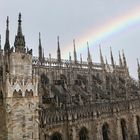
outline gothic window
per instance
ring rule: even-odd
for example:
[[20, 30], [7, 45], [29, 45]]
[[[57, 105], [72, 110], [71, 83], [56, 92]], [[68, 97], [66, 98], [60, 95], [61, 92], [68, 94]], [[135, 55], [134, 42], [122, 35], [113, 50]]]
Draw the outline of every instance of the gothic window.
[[136, 119], [138, 132], [139, 140], [140, 138], [140, 117], [138, 116], [136, 116]]
[[33, 92], [31, 88], [29, 92], [26, 88], [25, 94], [25, 97], [32, 97], [33, 96]]
[[43, 73], [41, 76], [41, 82], [44, 86], [45, 85], [49, 83], [49, 78], [47, 77], [48, 76]]
[[22, 91], [20, 89], [18, 92], [15, 90], [14, 89], [13, 96], [14, 97], [22, 97]]
[[62, 140], [62, 138], [61, 134], [56, 132], [57, 133], [55, 133], [51, 136], [51, 140]]
[[107, 123], [103, 123], [105, 124], [102, 126], [102, 132], [103, 140], [110, 140], [109, 137], [109, 132], [110, 134], [109, 129], [109, 125]]
[[128, 138], [128, 131], [126, 125], [126, 121], [123, 119], [121, 119], [121, 124], [122, 134], [123, 140], [127, 140]]
[[88, 130], [84, 127], [80, 130], [79, 135], [79, 140], [88, 140]]

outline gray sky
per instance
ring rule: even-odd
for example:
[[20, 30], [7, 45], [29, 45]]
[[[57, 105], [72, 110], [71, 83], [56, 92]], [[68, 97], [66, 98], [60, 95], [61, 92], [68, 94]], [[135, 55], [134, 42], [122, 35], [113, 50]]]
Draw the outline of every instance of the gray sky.
[[[72, 40], [75, 38], [77, 40], [76, 44], [79, 44], [81, 42], [77, 42], [91, 30], [93, 31], [101, 27], [104, 27], [106, 23], [110, 24], [109, 23], [119, 17], [125, 14], [129, 15], [129, 11], [140, 8], [140, 0], [0, 0], [0, 33], [2, 36], [2, 46], [5, 41], [5, 20], [8, 15], [10, 19], [10, 42], [12, 47], [14, 43], [14, 38], [17, 31], [17, 27], [18, 13], [21, 12], [22, 14], [22, 21], [23, 33], [25, 36], [26, 44], [29, 48], [33, 48], [34, 55], [38, 55], [38, 33], [41, 31], [42, 45], [45, 49], [45, 56], [48, 57], [48, 54], [51, 53], [53, 57], [56, 57], [57, 43], [57, 36], [60, 35], [60, 42], [62, 54], [62, 58], [70, 52], [73, 52]], [[119, 32], [114, 35], [107, 36], [106, 38], [102, 38], [95, 44], [91, 43], [91, 38], [85, 38], [85, 42], [89, 41], [90, 48], [94, 62], [99, 62], [99, 49], [98, 44], [101, 44], [102, 48], [103, 55], [107, 57], [110, 63], [109, 47], [112, 46], [114, 57], [118, 64], [118, 51], [124, 49], [125, 53], [127, 57], [127, 61], [129, 66], [131, 75], [137, 79], [137, 67], [136, 58], [140, 58], [140, 19], [138, 22], [134, 23], [129, 27], [125, 28]], [[81, 51], [77, 50], [78, 58], [81, 52], [84, 60], [86, 60], [87, 54], [87, 50], [85, 46]]]

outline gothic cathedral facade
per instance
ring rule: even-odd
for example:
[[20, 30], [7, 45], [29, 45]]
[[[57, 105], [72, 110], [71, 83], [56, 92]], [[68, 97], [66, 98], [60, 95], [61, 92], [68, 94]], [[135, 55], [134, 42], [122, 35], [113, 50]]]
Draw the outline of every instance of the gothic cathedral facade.
[[73, 60], [70, 54], [68, 60], [62, 60], [59, 40], [59, 36], [57, 40], [57, 58], [52, 58], [50, 53], [48, 58], [45, 58], [41, 42], [41, 37], [39, 33], [38, 57], [33, 56], [32, 49], [26, 48], [25, 38], [22, 32], [22, 25], [21, 14], [19, 14], [17, 35], [15, 37], [14, 47], [11, 47], [9, 40], [9, 19], [7, 16], [6, 25], [6, 35], [5, 44], [2, 50], [0, 37], [0, 118], [1, 122], [0, 129], [0, 140], [140, 140], [140, 66], [138, 61], [138, 80], [134, 80], [130, 75], [124, 51], [119, 56], [119, 64], [115, 63], [112, 51], [110, 48], [111, 64], [104, 60], [101, 49], [100, 47], [100, 63], [93, 63], [88, 44], [87, 45], [87, 60], [86, 62], [82, 60], [82, 56], [80, 56], [80, 62], [77, 58], [77, 54], [75, 45], [75, 41], [73, 41], [74, 50], [73, 54], [74, 58]]

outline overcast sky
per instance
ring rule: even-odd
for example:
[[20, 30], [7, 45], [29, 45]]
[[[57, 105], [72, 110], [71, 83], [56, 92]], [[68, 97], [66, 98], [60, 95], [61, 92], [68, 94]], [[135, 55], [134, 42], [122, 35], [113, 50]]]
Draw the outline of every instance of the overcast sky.
[[[93, 31], [100, 27], [105, 26], [105, 23], [108, 23], [124, 14], [129, 14], [130, 11], [140, 7], [140, 0], [0, 0], [0, 33], [2, 36], [2, 46], [5, 41], [5, 21], [7, 16], [9, 16], [10, 22], [10, 43], [12, 47], [14, 43], [14, 38], [17, 31], [17, 27], [18, 13], [21, 12], [22, 14], [22, 23], [23, 33], [25, 36], [26, 44], [29, 48], [33, 48], [34, 55], [38, 55], [38, 33], [41, 31], [42, 45], [45, 49], [45, 56], [48, 57], [48, 54], [51, 53], [53, 57], [56, 57], [57, 43], [57, 36], [60, 35], [60, 42], [62, 54], [62, 59], [66, 53], [73, 52], [72, 40], [74, 39], [79, 40], [88, 33], [90, 29]], [[103, 55], [107, 57], [110, 63], [109, 47], [112, 46], [112, 48], [115, 60], [118, 64], [118, 51], [124, 49], [127, 59], [128, 65], [130, 69], [130, 72], [133, 77], [137, 78], [137, 67], [136, 58], [140, 58], [140, 20], [136, 23], [118, 33], [113, 36], [109, 36], [101, 39], [98, 43], [101, 44], [102, 48]], [[89, 42], [91, 54], [94, 62], [99, 62], [99, 48], [97, 44], [92, 44], [92, 42]], [[83, 59], [86, 60], [87, 54], [87, 50], [85, 46], [83, 49], [77, 52], [79, 57], [80, 53], [84, 54], [83, 55]], [[71, 44], [71, 48], [67, 47]], [[84, 39], [88, 42], [91, 38], [89, 40]]]

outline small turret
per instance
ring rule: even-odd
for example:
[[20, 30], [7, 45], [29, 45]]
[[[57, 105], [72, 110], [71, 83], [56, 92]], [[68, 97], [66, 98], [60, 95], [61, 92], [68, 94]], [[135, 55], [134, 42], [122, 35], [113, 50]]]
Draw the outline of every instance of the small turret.
[[6, 24], [6, 34], [5, 41], [4, 50], [5, 54], [9, 53], [10, 49], [9, 36], [9, 17], [7, 17]]
[[21, 13], [19, 13], [18, 23], [18, 27], [17, 34], [15, 37], [15, 41], [14, 44], [15, 48], [15, 52], [20, 52], [25, 53], [26, 52], [25, 45], [25, 39], [22, 33], [22, 29], [21, 24], [22, 20], [21, 19]]
[[77, 63], [77, 55], [75, 45], [75, 39], [73, 40], [74, 52], [74, 62]]
[[59, 41], [59, 35], [57, 38], [58, 49], [57, 47], [57, 60], [60, 64], [61, 60], [61, 54]]

